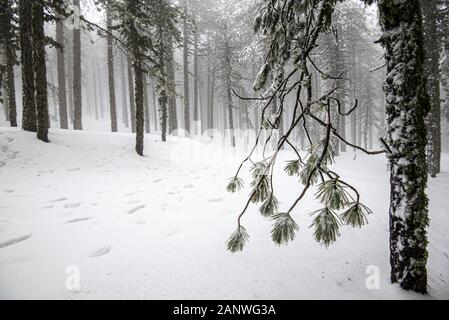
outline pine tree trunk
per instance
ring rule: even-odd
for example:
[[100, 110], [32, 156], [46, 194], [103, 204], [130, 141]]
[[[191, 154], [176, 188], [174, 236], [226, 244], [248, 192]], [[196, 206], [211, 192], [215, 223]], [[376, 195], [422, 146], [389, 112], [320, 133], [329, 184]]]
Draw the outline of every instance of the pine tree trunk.
[[228, 124], [230, 132], [231, 146], [234, 147], [236, 146], [235, 139], [234, 131], [233, 114], [232, 94], [231, 87], [232, 83], [231, 76], [232, 71], [231, 67], [230, 52], [229, 44], [227, 39], [225, 39], [225, 54], [224, 58], [225, 68], [225, 80], [226, 100], [228, 112]]
[[[135, 84], [135, 93], [134, 97], [135, 103], [135, 117], [136, 139], [136, 145], [135, 149], [138, 155], [143, 156], [144, 142], [144, 101], [143, 74], [141, 52], [139, 41], [139, 37], [137, 29], [135, 25], [135, 21], [131, 18], [128, 22], [130, 31], [130, 46], [132, 49]], [[135, 14], [136, 16], [137, 6], [136, 0], [127, 0], [128, 10], [132, 18]]]
[[[73, 125], [75, 130], [82, 130], [82, 98], [81, 75], [81, 34], [79, 26], [75, 26], [73, 30], [73, 92], [74, 114], [74, 123]], [[73, 5], [80, 8], [80, 0], [73, 0]]]
[[92, 69], [93, 76], [92, 74], [93, 86], [94, 100], [95, 114], [95, 118], [98, 122], [99, 118], [99, 103], [98, 95], [97, 80], [96, 69], [94, 66]]
[[17, 127], [17, 114], [16, 97], [14, 68], [15, 60], [15, 52], [9, 40], [5, 45], [6, 75], [5, 84], [8, 103], [8, 119], [10, 122], [11, 127]]
[[427, 242], [426, 229], [428, 225], [428, 200], [425, 192], [427, 180], [426, 155], [426, 135], [425, 118], [430, 108], [426, 91], [426, 83], [423, 74], [424, 55], [423, 48], [423, 38], [419, 0], [400, 1], [388, 0], [379, 0], [380, 23], [384, 32], [381, 42], [386, 51], [385, 56], [387, 64], [387, 76], [384, 86], [386, 97], [387, 132], [389, 146], [392, 152], [389, 157], [391, 173], [390, 232], [390, 247], [391, 281], [395, 283], [399, 283], [402, 288], [422, 293], [427, 292], [427, 272], [426, 268], [427, 258]]
[[49, 117], [48, 110], [47, 82], [46, 71], [45, 45], [44, 22], [44, 0], [35, 0], [32, 5], [33, 17], [33, 28], [32, 33], [34, 69], [35, 79], [35, 94], [37, 114], [37, 138], [45, 142], [48, 142]]
[[177, 109], [176, 102], [176, 92], [175, 77], [174, 66], [175, 60], [174, 60], [172, 40], [171, 37], [168, 46], [167, 44], [168, 55], [170, 60], [167, 67], [169, 86], [170, 92], [169, 90], [168, 97], [169, 117], [168, 130], [169, 134], [173, 134], [174, 131], [178, 129]]
[[145, 131], [146, 133], [150, 133], [150, 115], [148, 93], [148, 88], [147, 77], [145, 73], [143, 75], [143, 85], [144, 91], [143, 89], [144, 95], [144, 105], [145, 125]]
[[132, 61], [128, 56], [127, 63], [128, 83], [129, 88], [128, 90], [129, 94], [130, 108], [130, 117], [132, 133], [136, 133], [136, 116], [135, 101], [134, 82], [132, 68]]
[[36, 132], [37, 130], [37, 121], [35, 95], [34, 71], [33, 60], [33, 49], [31, 37], [32, 37], [32, 0], [19, 0], [20, 39], [22, 73], [23, 114], [22, 119], [22, 128], [27, 131]]
[[198, 83], [199, 83], [198, 79], [199, 75], [198, 64], [198, 30], [195, 29], [193, 34], [194, 42], [194, 55], [193, 59], [194, 65], [194, 89], [193, 87], [194, 93], [193, 116], [194, 130], [194, 134], [197, 135], [199, 130], [199, 90]]
[[122, 54], [121, 57], [121, 79], [122, 95], [121, 93], [122, 101], [122, 121], [126, 128], [129, 128], [128, 105], [127, 102], [127, 97], [126, 76], [126, 71], [125, 73], [126, 65], [126, 60], [124, 54]]
[[110, 9], [106, 10], [107, 18], [107, 29], [109, 32], [107, 36], [107, 49], [108, 71], [109, 95], [110, 112], [111, 124], [111, 132], [118, 132], [117, 125], [117, 121], [116, 100], [115, 87], [114, 64], [113, 47], [112, 26], [112, 17]]
[[[66, 84], [65, 63], [65, 58], [64, 35], [64, 28], [62, 20], [58, 20], [56, 24], [56, 40], [61, 47], [56, 49], [57, 53], [57, 59], [58, 81], [58, 95], [59, 109], [60, 129], [68, 129], [68, 123], [67, 100]], [[57, 19], [64, 19], [60, 14]]]
[[[190, 135], [190, 104], [189, 81], [188, 58], [188, 27], [186, 17], [183, 20], [183, 62], [184, 84], [184, 128], [187, 135]], [[184, 15], [187, 16], [187, 7], [185, 4], [184, 11]]]
[[438, 0], [421, 0], [424, 22], [423, 26], [425, 35], [424, 41], [425, 49], [425, 75], [427, 79], [427, 87], [430, 99], [431, 109], [427, 119], [428, 127], [428, 143], [427, 152], [428, 170], [431, 177], [435, 177], [440, 172], [441, 152], [441, 112], [440, 89], [439, 66], [440, 51], [439, 42], [439, 37], [437, 25]]

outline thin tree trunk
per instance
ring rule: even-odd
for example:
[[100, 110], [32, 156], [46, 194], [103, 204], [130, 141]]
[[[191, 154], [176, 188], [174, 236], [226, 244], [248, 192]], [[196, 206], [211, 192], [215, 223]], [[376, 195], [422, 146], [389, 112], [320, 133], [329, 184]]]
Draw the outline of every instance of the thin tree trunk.
[[148, 92], [148, 88], [147, 77], [145, 73], [143, 73], [143, 85], [144, 91], [143, 89], [144, 95], [144, 105], [145, 125], [145, 131], [146, 133], [150, 133], [150, 118], [149, 105]]
[[127, 129], [128, 128], [129, 128], [128, 105], [127, 104], [127, 94], [125, 68], [126, 70], [126, 60], [124, 54], [122, 54], [121, 57], [121, 76], [122, 96], [122, 117], [123, 123]]
[[[56, 40], [61, 47], [56, 49], [57, 53], [58, 84], [58, 95], [59, 109], [60, 129], [68, 129], [68, 121], [67, 102], [66, 81], [65, 66], [64, 31], [63, 20], [58, 20], [56, 24]], [[62, 15], [59, 15], [58, 19], [62, 19]]]
[[134, 82], [132, 68], [132, 61], [128, 56], [127, 63], [128, 83], [129, 89], [130, 111], [130, 116], [132, 133], [136, 133], [136, 120], [135, 101]]
[[197, 135], [199, 131], [199, 92], [198, 79], [199, 75], [198, 64], [198, 30], [195, 29], [193, 34], [194, 42], [194, 50], [193, 55], [194, 55], [193, 59], [194, 65], [194, 86], [193, 90], [194, 90], [193, 112], [194, 134]]
[[175, 77], [174, 66], [175, 62], [173, 52], [172, 38], [171, 37], [167, 48], [170, 61], [167, 66], [168, 77], [169, 85], [168, 99], [169, 117], [168, 130], [169, 134], [173, 134], [174, 131], [178, 129], [177, 109], [176, 102], [176, 92]]
[[23, 114], [22, 119], [22, 128], [27, 131], [36, 132], [37, 130], [37, 121], [35, 95], [34, 71], [33, 60], [33, 49], [31, 37], [32, 37], [32, 4], [30, 0], [19, 0], [20, 39], [22, 73]]
[[[190, 135], [190, 104], [189, 81], [188, 58], [188, 27], [186, 17], [183, 20], [183, 61], [184, 83], [184, 128], [187, 135]], [[185, 3], [184, 11], [184, 15], [187, 16], [187, 6]]]
[[[82, 96], [81, 73], [81, 34], [79, 26], [75, 26], [73, 30], [73, 87], [74, 119], [74, 123], [73, 125], [75, 130], [82, 130]], [[73, 0], [73, 5], [80, 8], [80, 0]]]
[[33, 44], [33, 51], [35, 82], [35, 86], [36, 92], [35, 92], [37, 115], [37, 138], [45, 142], [49, 142], [48, 137], [49, 122], [48, 103], [47, 87], [46, 68], [45, 47], [44, 20], [44, 0], [35, 0], [32, 5], [33, 15], [33, 30], [32, 34]]
[[107, 49], [108, 71], [109, 95], [110, 112], [111, 124], [111, 131], [116, 133], [118, 129], [117, 126], [117, 121], [116, 100], [115, 87], [114, 64], [113, 48], [112, 25], [112, 17], [111, 12], [108, 8], [106, 11], [107, 17], [107, 28], [109, 32], [107, 36]]

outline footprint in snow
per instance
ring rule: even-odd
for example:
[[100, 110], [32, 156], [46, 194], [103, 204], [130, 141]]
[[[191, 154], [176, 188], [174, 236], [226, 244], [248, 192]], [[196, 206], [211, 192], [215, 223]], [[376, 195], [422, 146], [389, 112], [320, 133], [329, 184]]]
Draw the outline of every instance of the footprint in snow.
[[91, 217], [81, 217], [83, 218], [78, 218], [66, 221], [67, 224], [75, 223], [80, 222], [86, 221], [91, 219]]
[[16, 238], [11, 239], [0, 243], [0, 248], [2, 248], [19, 243], [28, 239], [32, 237], [32, 234], [30, 234]]
[[78, 168], [68, 168], [70, 169], [66, 169], [66, 171], [75, 172], [75, 171], [79, 171], [82, 169]]
[[222, 198], [212, 198], [207, 201], [209, 202], [220, 202], [224, 199]]
[[64, 204], [64, 208], [76, 208], [80, 206], [81, 204], [81, 202], [73, 202], [75, 203], [70, 203]]
[[15, 191], [13, 190], [4, 190], [5, 193], [12, 193]]
[[128, 210], [127, 213], [129, 214], [133, 214], [142, 209], [146, 207], [145, 205], [140, 205], [138, 206]]
[[89, 257], [94, 258], [102, 256], [107, 254], [111, 251], [111, 247], [109, 246], [104, 246], [106, 247], [102, 247], [90, 254]]
[[194, 185], [192, 184], [187, 184], [189, 185], [186, 185], [183, 187], [188, 189], [189, 188], [194, 188]]
[[125, 203], [127, 204], [135, 204], [141, 202], [137, 200], [130, 200]]
[[69, 199], [65, 197], [61, 197], [63, 198], [60, 198], [48, 201], [51, 203], [55, 202], [59, 202], [68, 200]]
[[10, 143], [14, 142], [16, 140], [14, 138], [10, 137], [5, 137], [5, 140]]
[[157, 179], [152, 182], [154, 183], [158, 183], [162, 181], [164, 179], [159, 178], [161, 179]]

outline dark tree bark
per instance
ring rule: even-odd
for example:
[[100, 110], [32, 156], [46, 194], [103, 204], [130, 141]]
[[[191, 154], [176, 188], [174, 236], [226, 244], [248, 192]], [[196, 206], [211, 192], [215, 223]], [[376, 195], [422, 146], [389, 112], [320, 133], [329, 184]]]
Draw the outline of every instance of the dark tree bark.
[[122, 121], [126, 128], [129, 128], [128, 106], [127, 102], [127, 98], [126, 77], [125, 73], [126, 65], [126, 59], [124, 55], [122, 53], [121, 58], [121, 79], [122, 95], [121, 93], [122, 101]]
[[177, 109], [176, 102], [176, 92], [175, 77], [174, 66], [175, 62], [174, 58], [173, 51], [172, 39], [170, 38], [169, 44], [167, 46], [169, 61], [167, 67], [169, 87], [168, 98], [169, 120], [168, 125], [168, 133], [172, 135], [174, 131], [178, 129]]
[[130, 117], [132, 133], [136, 133], [136, 114], [135, 101], [134, 82], [132, 68], [132, 61], [128, 56], [127, 63], [128, 83], [129, 88], [128, 90], [129, 94], [130, 106]]
[[150, 133], [150, 119], [149, 100], [148, 89], [147, 76], [144, 72], [142, 82], [143, 80], [143, 85], [144, 91], [143, 89], [144, 95], [144, 100], [143, 98], [144, 104], [145, 127], [145, 131], [146, 133]]
[[35, 90], [33, 58], [32, 33], [32, 0], [19, 0], [20, 39], [21, 56], [22, 74], [22, 83], [23, 105], [22, 128], [27, 131], [36, 132], [37, 130], [37, 117], [36, 113]]
[[67, 100], [66, 84], [65, 63], [64, 35], [63, 17], [59, 15], [59, 19], [56, 24], [56, 40], [61, 47], [57, 48], [56, 47], [57, 55], [58, 85], [59, 116], [60, 120], [60, 129], [68, 129], [68, 123]]
[[106, 10], [107, 18], [107, 30], [109, 31], [107, 37], [107, 48], [108, 70], [109, 96], [110, 111], [111, 125], [111, 132], [117, 132], [117, 120], [116, 101], [115, 86], [114, 63], [113, 47], [112, 24], [112, 17], [110, 9]]
[[[138, 33], [133, 18], [128, 21], [130, 33], [130, 46], [132, 49], [135, 84], [135, 90], [134, 94], [135, 106], [136, 146], [135, 148], [138, 155], [143, 156], [144, 140], [144, 105], [143, 101], [144, 95], [143, 80], [142, 57]], [[137, 8], [136, 0], [127, 0], [127, 4], [128, 10], [131, 15], [131, 17], [136, 16]]]
[[440, 172], [441, 152], [441, 112], [440, 89], [439, 66], [440, 51], [438, 29], [437, 23], [438, 5], [438, 0], [421, 0], [423, 13], [424, 22], [423, 26], [425, 35], [424, 41], [426, 62], [425, 63], [425, 75], [427, 79], [427, 87], [430, 99], [431, 109], [427, 119], [428, 127], [428, 141], [427, 154], [428, 168], [430, 176], [434, 177]]
[[[81, 75], [81, 34], [79, 26], [75, 26], [73, 33], [73, 87], [74, 119], [74, 130], [82, 130], [82, 98]], [[80, 0], [73, 0], [73, 5], [80, 8]]]
[[383, 31], [381, 42], [386, 51], [385, 56], [387, 64], [387, 75], [384, 87], [386, 97], [387, 135], [391, 153], [389, 157], [391, 174], [390, 231], [390, 247], [391, 279], [392, 283], [399, 283], [402, 288], [422, 293], [427, 292], [427, 271], [426, 267], [427, 259], [427, 240], [426, 229], [428, 225], [428, 199], [425, 192], [427, 180], [426, 155], [426, 133], [425, 118], [430, 108], [426, 91], [426, 83], [423, 74], [424, 55], [423, 46], [423, 36], [419, 0], [398, 1], [388, 0], [379, 0], [380, 21]]
[[199, 128], [198, 129], [199, 123], [199, 85], [198, 87], [199, 81], [198, 52], [198, 31], [196, 27], [193, 33], [193, 40], [194, 38], [193, 45], [194, 45], [193, 52], [193, 64], [194, 70], [193, 93], [193, 97], [194, 101], [193, 102], [193, 113], [194, 131], [194, 135], [198, 134]]
[[230, 132], [231, 147], [235, 147], [236, 143], [235, 142], [234, 128], [233, 113], [232, 92], [231, 88], [232, 84], [232, 70], [229, 43], [226, 34], [224, 44], [224, 57], [225, 79], [226, 101], [228, 112], [228, 124]]
[[37, 138], [45, 142], [49, 142], [48, 138], [49, 120], [48, 106], [47, 85], [46, 68], [45, 47], [46, 41], [44, 31], [44, 0], [34, 0], [32, 5], [33, 17], [33, 30], [32, 34], [34, 67], [35, 81], [35, 88], [36, 92], [35, 94], [37, 114]]
[[[188, 136], [190, 133], [190, 103], [189, 81], [188, 58], [188, 36], [189, 38], [188, 29], [188, 25], [185, 17], [183, 20], [183, 61], [184, 83], [184, 128]], [[184, 15], [187, 16], [187, 6], [185, 3], [184, 11]]]

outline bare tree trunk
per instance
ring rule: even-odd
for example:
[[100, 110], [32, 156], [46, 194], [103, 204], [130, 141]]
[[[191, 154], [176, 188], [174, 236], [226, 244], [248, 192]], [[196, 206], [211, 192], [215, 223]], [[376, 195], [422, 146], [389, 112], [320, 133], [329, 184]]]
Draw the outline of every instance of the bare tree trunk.
[[143, 85], [144, 91], [143, 89], [144, 95], [144, 99], [143, 97], [144, 105], [145, 125], [145, 131], [146, 133], [150, 133], [150, 120], [149, 105], [148, 92], [148, 88], [147, 77], [145, 73], [143, 73], [143, 77], [142, 82], [143, 80]]
[[[67, 100], [66, 84], [65, 63], [65, 58], [64, 35], [64, 26], [62, 20], [58, 20], [56, 24], [56, 40], [61, 47], [56, 49], [57, 53], [58, 84], [58, 93], [59, 109], [60, 129], [68, 129], [68, 123]], [[59, 15], [59, 19], [63, 19], [61, 15]]]
[[[183, 60], [184, 82], [184, 128], [187, 135], [190, 135], [190, 104], [189, 81], [188, 58], [188, 27], [186, 17], [183, 20]], [[187, 16], [187, 6], [185, 3], [184, 11], [184, 15]]]
[[116, 100], [115, 87], [114, 64], [113, 47], [112, 26], [112, 18], [111, 13], [109, 9], [106, 10], [107, 18], [107, 28], [109, 32], [107, 36], [107, 49], [108, 71], [109, 95], [110, 110], [111, 126], [111, 132], [117, 132], [117, 123]]
[[132, 61], [128, 56], [127, 66], [128, 66], [127, 70], [128, 74], [129, 97], [130, 103], [130, 115], [132, 132], [135, 133], [136, 131], [136, 113], [135, 108], [134, 87], [134, 82], [132, 68]]
[[175, 79], [174, 66], [175, 62], [173, 54], [172, 40], [171, 37], [167, 48], [170, 61], [169, 62], [167, 67], [169, 86], [168, 99], [169, 117], [168, 130], [169, 134], [171, 134], [178, 129], [177, 109], [176, 102], [176, 90]]
[[128, 105], [127, 104], [127, 94], [125, 68], [126, 70], [126, 60], [124, 54], [122, 54], [121, 57], [121, 76], [122, 96], [122, 117], [123, 123], [127, 129], [128, 128], [129, 128]]
[[45, 142], [49, 142], [48, 137], [49, 122], [48, 103], [46, 69], [46, 64], [45, 49], [46, 41], [44, 31], [44, 0], [35, 0], [33, 3], [33, 30], [32, 34], [33, 44], [33, 51], [35, 82], [36, 94], [35, 92], [37, 115], [37, 138]]
[[99, 103], [98, 94], [97, 81], [96, 68], [94, 67], [92, 67], [93, 76], [92, 80], [93, 84], [94, 100], [95, 116], [95, 118], [98, 122], [99, 118]]
[[193, 87], [194, 93], [193, 112], [194, 134], [197, 135], [199, 131], [198, 125], [199, 127], [199, 88], [198, 83], [199, 83], [198, 79], [199, 75], [198, 64], [198, 31], [199, 30], [195, 29], [193, 34], [194, 40], [194, 53], [193, 51], [194, 57], [193, 56], [194, 64], [194, 89]]
[[[73, 125], [75, 130], [82, 130], [82, 96], [81, 73], [81, 37], [80, 28], [75, 26], [73, 33], [73, 83], [74, 121]], [[80, 0], [73, 0], [73, 5], [80, 8]]]
[[21, 60], [22, 67], [23, 105], [22, 128], [27, 131], [36, 132], [37, 130], [37, 117], [36, 113], [35, 90], [32, 41], [32, 5], [29, 0], [20, 0], [19, 4], [20, 36]]

